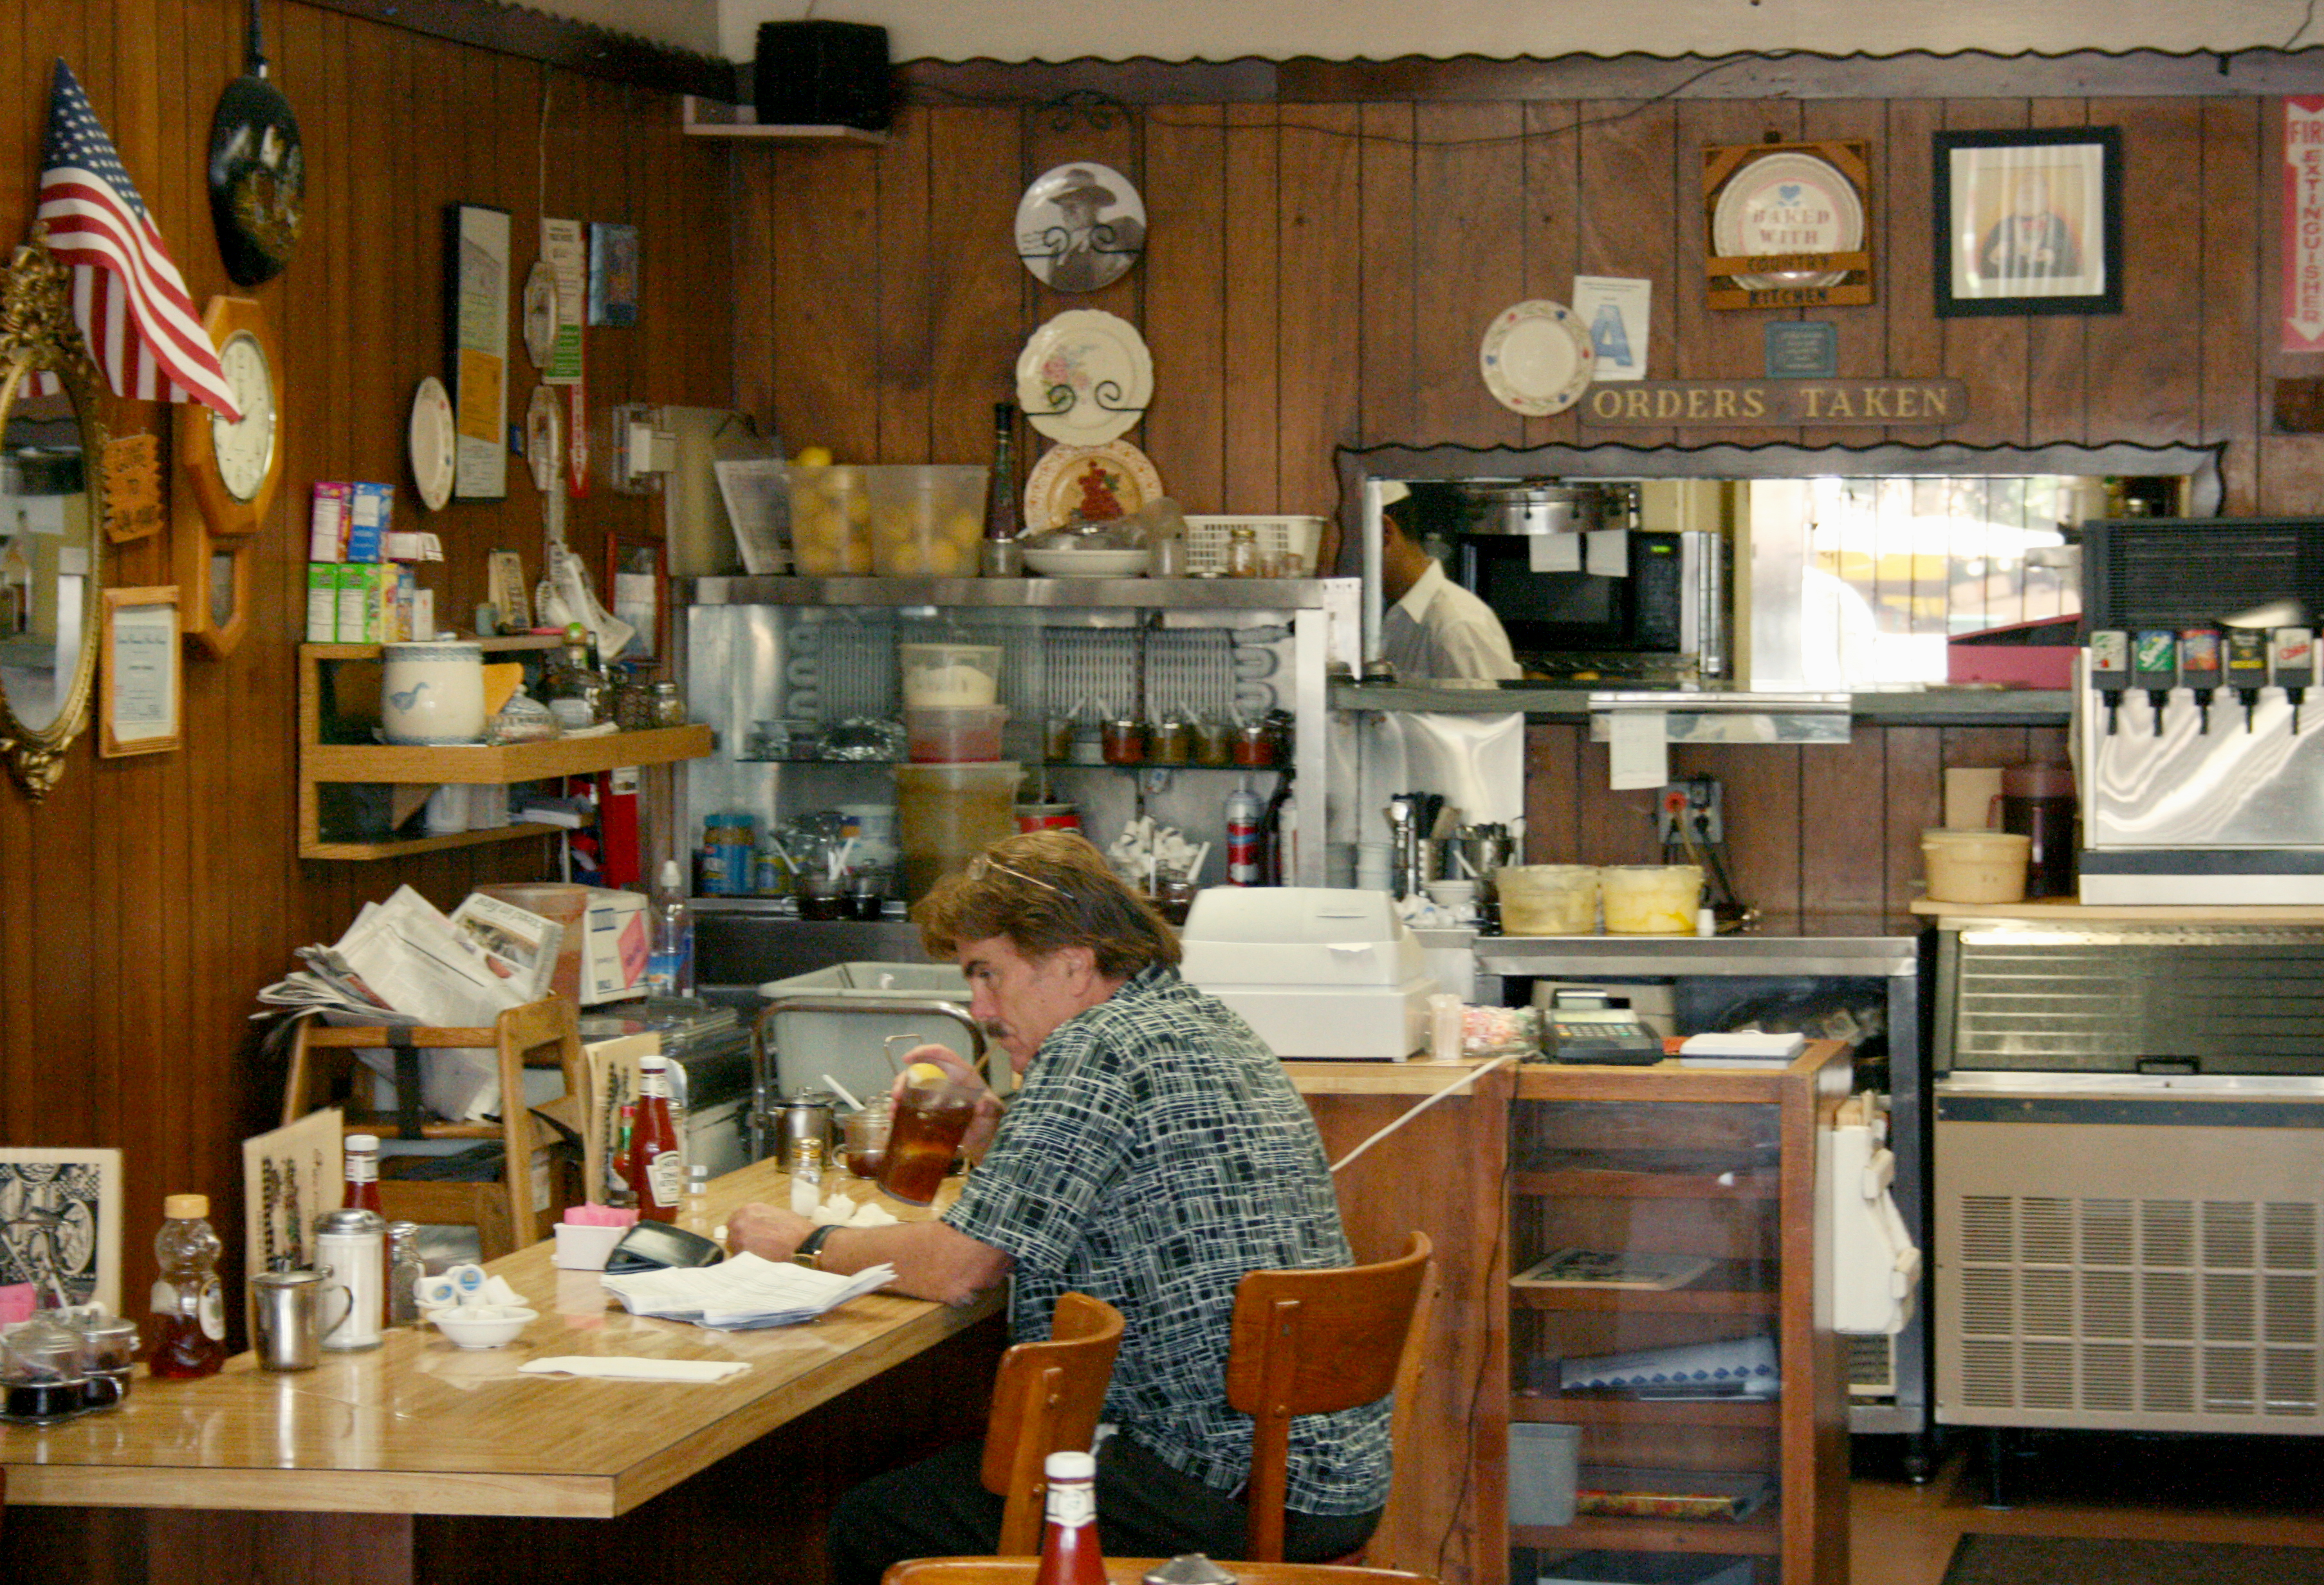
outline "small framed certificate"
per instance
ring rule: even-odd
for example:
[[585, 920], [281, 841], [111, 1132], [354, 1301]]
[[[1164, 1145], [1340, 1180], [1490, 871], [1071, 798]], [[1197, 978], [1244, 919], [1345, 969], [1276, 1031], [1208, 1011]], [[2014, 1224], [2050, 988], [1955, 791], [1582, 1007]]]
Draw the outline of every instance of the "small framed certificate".
[[176, 585], [104, 590], [101, 640], [100, 754], [116, 757], [175, 750], [180, 743], [181, 698], [180, 592]]

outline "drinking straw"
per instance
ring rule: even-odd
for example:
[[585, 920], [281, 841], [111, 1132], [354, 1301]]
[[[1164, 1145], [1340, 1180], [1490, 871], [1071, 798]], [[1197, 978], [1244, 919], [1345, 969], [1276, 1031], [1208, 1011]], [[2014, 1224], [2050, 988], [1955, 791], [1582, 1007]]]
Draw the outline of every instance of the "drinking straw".
[[839, 1095], [845, 1101], [851, 1110], [862, 1110], [862, 1103], [843, 1084], [827, 1072], [821, 1075], [827, 1086]]
[[838, 849], [831, 854], [830, 868], [830, 878], [834, 880], [841, 879], [859, 839], [853, 836], [846, 837]]
[[1196, 851], [1187, 868], [1186, 875], [1189, 881], [1194, 881], [1198, 877], [1212, 843], [1206, 840]]

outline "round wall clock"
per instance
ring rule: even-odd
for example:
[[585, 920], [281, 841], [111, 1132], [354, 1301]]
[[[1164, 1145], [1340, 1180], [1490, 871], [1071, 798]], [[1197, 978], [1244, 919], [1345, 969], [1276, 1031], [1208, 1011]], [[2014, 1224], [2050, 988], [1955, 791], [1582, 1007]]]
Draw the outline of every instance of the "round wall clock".
[[222, 297], [212, 299], [203, 321], [217, 354], [226, 384], [242, 415], [231, 420], [196, 402], [180, 403], [176, 411], [178, 456], [189, 478], [204, 524], [212, 537], [244, 537], [256, 531], [266, 516], [282, 471], [281, 362], [258, 302], [246, 299]]

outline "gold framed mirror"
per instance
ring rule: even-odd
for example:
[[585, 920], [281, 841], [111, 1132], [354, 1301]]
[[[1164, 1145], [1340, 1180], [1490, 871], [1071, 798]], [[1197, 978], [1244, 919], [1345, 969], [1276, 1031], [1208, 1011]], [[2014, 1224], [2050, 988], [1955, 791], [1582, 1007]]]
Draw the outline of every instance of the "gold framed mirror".
[[33, 800], [42, 798], [60, 776], [65, 754], [88, 723], [98, 640], [105, 501], [101, 471], [106, 436], [99, 415], [100, 382], [70, 312], [69, 271], [49, 253], [36, 226], [32, 241], [18, 247], [0, 277], [0, 755]]

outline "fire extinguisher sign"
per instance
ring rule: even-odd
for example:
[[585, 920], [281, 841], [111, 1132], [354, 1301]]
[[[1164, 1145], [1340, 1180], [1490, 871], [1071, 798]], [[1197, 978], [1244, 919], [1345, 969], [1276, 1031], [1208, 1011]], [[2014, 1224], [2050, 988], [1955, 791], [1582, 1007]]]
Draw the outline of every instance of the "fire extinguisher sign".
[[2282, 351], [2289, 352], [2324, 351], [2324, 97], [2290, 97], [2285, 101], [2284, 177], [2282, 244], [2283, 299]]

